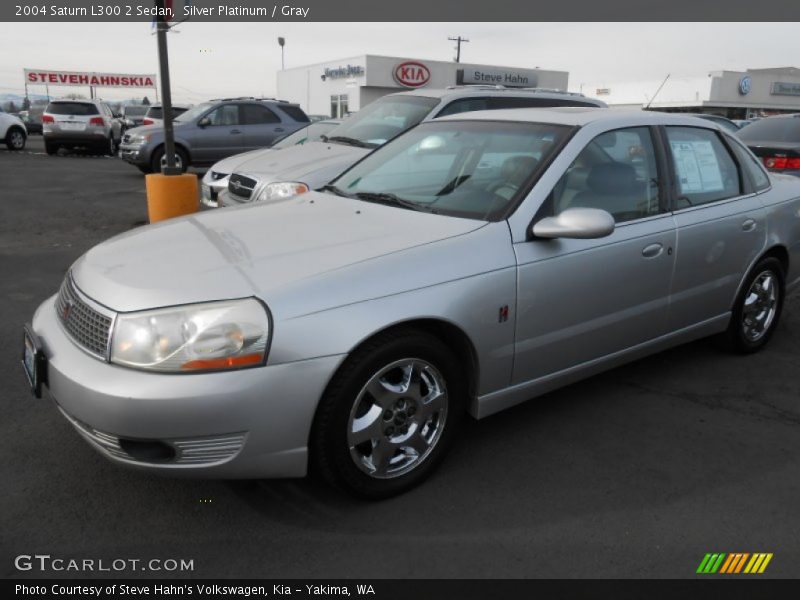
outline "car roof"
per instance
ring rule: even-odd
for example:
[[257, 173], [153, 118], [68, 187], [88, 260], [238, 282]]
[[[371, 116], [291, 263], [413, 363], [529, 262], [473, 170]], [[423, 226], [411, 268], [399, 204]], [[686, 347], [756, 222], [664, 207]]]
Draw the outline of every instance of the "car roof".
[[721, 129], [712, 121], [690, 116], [683, 116], [677, 113], [667, 113], [639, 110], [608, 109], [592, 107], [554, 107], [550, 108], [521, 108], [468, 112], [437, 118], [436, 121], [479, 120], [496, 121], [547, 123], [579, 127], [594, 123], [601, 122], [612, 127], [620, 127], [656, 125], [674, 125], [699, 126], [712, 129]]
[[605, 103], [597, 99], [578, 93], [545, 88], [511, 88], [502, 86], [484, 85], [462, 85], [460, 86], [450, 86], [446, 88], [424, 88], [399, 92], [391, 95], [410, 95], [440, 98], [455, 98], [480, 96], [491, 97], [531, 97], [551, 99], [573, 99], [593, 103], [605, 107]]

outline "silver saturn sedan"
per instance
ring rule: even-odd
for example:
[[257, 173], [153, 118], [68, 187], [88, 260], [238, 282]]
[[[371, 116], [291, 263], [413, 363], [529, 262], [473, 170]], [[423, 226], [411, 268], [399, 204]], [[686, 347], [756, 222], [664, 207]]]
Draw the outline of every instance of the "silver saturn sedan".
[[467, 113], [423, 123], [363, 159], [322, 189], [279, 201], [193, 215], [131, 231], [94, 247], [72, 265], [59, 292], [41, 305], [25, 332], [24, 365], [36, 394], [45, 386], [57, 409], [93, 447], [114, 462], [159, 473], [228, 478], [299, 477], [311, 470], [350, 492], [375, 499], [403, 492], [425, 479], [443, 458], [465, 414], [481, 418], [592, 374], [690, 340], [716, 334], [738, 353], [759, 351], [776, 329], [785, 294], [800, 282], [800, 181], [768, 172], [740, 142], [709, 121], [669, 114], [562, 108]]

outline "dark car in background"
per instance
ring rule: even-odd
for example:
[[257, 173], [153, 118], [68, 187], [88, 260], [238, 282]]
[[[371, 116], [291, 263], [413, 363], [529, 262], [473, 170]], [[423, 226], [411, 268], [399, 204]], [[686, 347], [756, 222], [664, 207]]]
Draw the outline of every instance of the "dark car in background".
[[765, 167], [771, 171], [789, 174], [800, 177], [800, 114], [785, 115], [763, 118], [753, 122], [743, 129], [739, 131], [738, 136], [763, 163]]
[[[231, 98], [206, 102], [195, 106], [177, 117], [174, 122], [176, 164], [184, 171], [190, 166], [208, 166], [228, 156], [270, 146], [284, 136], [308, 125], [310, 119], [298, 105], [281, 100], [252, 98]], [[159, 172], [165, 162], [164, 131], [161, 125], [150, 125], [131, 129], [124, 135], [120, 151], [120, 158], [136, 166], [144, 173]]]
[[128, 105], [123, 107], [122, 112], [122, 118], [126, 128], [131, 128], [143, 125], [144, 118], [151, 105]]

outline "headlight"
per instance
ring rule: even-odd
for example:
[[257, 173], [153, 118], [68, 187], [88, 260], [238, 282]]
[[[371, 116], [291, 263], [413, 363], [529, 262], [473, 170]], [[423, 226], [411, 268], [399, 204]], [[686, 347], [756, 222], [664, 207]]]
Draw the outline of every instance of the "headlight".
[[264, 306], [254, 299], [246, 299], [206, 303], [131, 313], [121, 313], [115, 318], [110, 361], [125, 366], [156, 371], [177, 372], [230, 369], [262, 365], [265, 360], [269, 335], [269, 320]]
[[303, 193], [308, 192], [309, 188], [306, 184], [298, 182], [279, 182], [275, 183], [271, 183], [265, 186], [260, 190], [255, 198], [254, 202], [266, 202], [278, 200], [291, 197]]
[[132, 145], [143, 145], [149, 142], [151, 135], [130, 135], [128, 143]]

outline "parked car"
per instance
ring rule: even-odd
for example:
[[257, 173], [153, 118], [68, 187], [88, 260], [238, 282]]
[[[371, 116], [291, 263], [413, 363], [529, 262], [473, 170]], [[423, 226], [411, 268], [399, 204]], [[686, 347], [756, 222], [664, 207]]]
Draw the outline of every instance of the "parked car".
[[749, 354], [764, 347], [776, 329], [786, 294], [800, 283], [800, 181], [768, 173], [736, 138], [701, 119], [660, 113], [561, 108], [484, 111], [427, 121], [373, 152], [322, 189], [279, 202], [202, 213], [125, 233], [92, 248], [72, 265], [59, 292], [39, 306], [25, 335], [25, 366], [35, 393], [45, 384], [61, 413], [92, 446], [115, 463], [164, 474], [232, 478], [295, 477], [306, 475], [309, 460], [326, 479], [354, 493], [377, 499], [403, 492], [429, 476], [456, 437], [465, 411], [481, 418], [603, 370], [694, 339], [718, 334], [736, 351]]
[[0, 138], [9, 150], [19, 151], [24, 149], [27, 138], [27, 131], [24, 123], [19, 118], [0, 109]]
[[756, 119], [733, 119], [732, 122], [738, 126], [740, 130], [741, 129], [746, 126], [754, 122], [755, 122]]
[[738, 132], [738, 130], [742, 128], [734, 121], [722, 116], [703, 113], [685, 113], [685, 114], [708, 120], [719, 125], [728, 131], [733, 133]]
[[780, 172], [800, 177], [800, 113], [783, 116], [776, 116], [759, 119], [740, 131], [738, 136], [763, 163], [771, 171]]
[[42, 130], [41, 115], [38, 119], [28, 111], [21, 111], [18, 113], [11, 113], [22, 121], [25, 126], [28, 135], [42, 134]]
[[115, 154], [122, 135], [122, 124], [105, 102], [98, 100], [80, 100], [66, 99], [51, 101], [47, 106], [42, 117], [44, 143], [47, 154], [54, 155], [61, 147], [71, 149], [77, 147], [83, 147], [97, 152], [111, 155]]
[[303, 144], [310, 141], [314, 141], [325, 135], [343, 121], [340, 119], [328, 119], [321, 121], [313, 121], [305, 127], [285, 136], [269, 147], [232, 156], [216, 163], [207, 171], [202, 180], [201, 187], [201, 200], [205, 206], [217, 207], [217, 197], [220, 192], [228, 187], [230, 173], [242, 163], [263, 153]]
[[143, 125], [144, 118], [148, 110], [150, 105], [127, 105], [123, 107], [121, 116], [124, 122], [125, 129], [129, 129]]
[[[274, 99], [232, 98], [203, 103], [192, 108], [177, 117], [174, 122], [174, 130], [176, 149], [176, 164], [185, 171], [188, 166], [208, 166], [228, 156], [268, 146], [284, 135], [292, 132], [308, 124], [308, 118], [298, 105]], [[146, 173], [159, 172], [165, 163], [164, 134], [162, 127], [151, 125], [135, 128], [126, 132], [120, 150], [120, 157]]]
[[455, 86], [445, 89], [426, 89], [387, 95], [363, 107], [359, 112], [347, 117], [343, 123], [320, 141], [281, 150], [279, 154], [257, 155], [240, 165], [229, 178], [229, 187], [218, 195], [218, 205], [229, 206], [245, 203], [276, 200], [321, 186], [376, 148], [422, 121], [468, 111], [526, 107], [563, 106], [606, 107], [603, 102], [579, 94], [535, 89], [513, 89], [500, 86]]
[[[150, 105], [145, 115], [141, 124], [144, 125], [156, 125], [163, 126], [163, 108], [161, 104], [156, 104], [154, 105]], [[190, 106], [172, 105], [172, 112], [173, 120], [178, 116], [182, 114], [191, 108]]]

